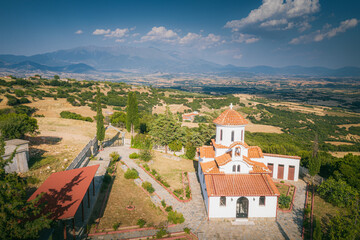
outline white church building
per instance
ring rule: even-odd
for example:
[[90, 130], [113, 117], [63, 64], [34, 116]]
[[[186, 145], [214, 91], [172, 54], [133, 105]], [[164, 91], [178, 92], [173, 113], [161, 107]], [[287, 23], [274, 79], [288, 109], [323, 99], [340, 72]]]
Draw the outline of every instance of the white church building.
[[230, 109], [225, 110], [214, 122], [216, 125], [216, 137], [212, 141], [212, 146], [205, 146], [198, 148], [199, 164], [198, 173], [202, 191], [209, 219], [221, 218], [244, 219], [265, 218], [276, 219], [278, 199], [280, 194], [272, 179], [298, 181], [300, 157], [292, 156], [263, 153], [260, 147], [256, 146], [248, 146], [245, 142], [245, 125], [248, 123], [246, 119], [233, 109], [231, 104]]

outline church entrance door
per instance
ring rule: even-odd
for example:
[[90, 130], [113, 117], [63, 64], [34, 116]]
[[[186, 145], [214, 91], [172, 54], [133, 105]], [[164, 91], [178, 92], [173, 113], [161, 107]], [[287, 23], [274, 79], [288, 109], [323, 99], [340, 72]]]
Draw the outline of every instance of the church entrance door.
[[236, 209], [236, 218], [248, 218], [248, 210], [249, 202], [247, 198], [243, 197], [242, 197], [237, 200]]

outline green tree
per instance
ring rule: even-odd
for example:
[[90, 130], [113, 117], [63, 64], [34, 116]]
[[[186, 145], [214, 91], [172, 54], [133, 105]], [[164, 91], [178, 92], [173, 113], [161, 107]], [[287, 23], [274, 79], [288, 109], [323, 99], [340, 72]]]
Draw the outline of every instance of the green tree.
[[28, 115], [24, 114], [8, 113], [10, 114], [4, 114], [0, 116], [0, 130], [2, 134], [2, 136], [6, 139], [23, 138], [25, 134], [29, 133], [30, 134], [36, 134], [38, 129], [37, 120], [34, 118], [29, 117]]
[[159, 114], [158, 116], [153, 122], [151, 126], [151, 129], [149, 133], [154, 139], [156, 143], [162, 146], [165, 146], [165, 153], [167, 153], [168, 147], [169, 144], [175, 140], [181, 139], [182, 137], [181, 123], [178, 122], [172, 113], [171, 113], [169, 108], [167, 107], [165, 114]]
[[57, 80], [61, 79], [60, 78], [58, 75], [54, 75], [54, 79]]
[[139, 123], [138, 104], [135, 92], [129, 92], [128, 95], [127, 107], [126, 110], [127, 110], [126, 117], [127, 115], [126, 122], [126, 127], [128, 132], [131, 132], [132, 136], [134, 134], [134, 130], [139, 128]]
[[4, 141], [2, 137], [0, 137], [0, 210], [0, 239], [31, 239], [39, 237], [39, 233], [42, 229], [50, 227], [51, 219], [48, 219], [46, 215], [42, 214], [42, 212], [44, 205], [38, 203], [40, 196], [33, 201], [28, 202], [26, 192], [27, 182], [15, 173], [6, 173], [4, 167], [12, 161], [13, 156], [6, 160], [1, 157], [4, 153]]
[[334, 240], [343, 239], [350, 240], [355, 239], [359, 239], [359, 221], [355, 223], [351, 216], [352, 215], [348, 216], [342, 213], [335, 216], [330, 219], [328, 227], [328, 239]]
[[112, 125], [119, 127], [124, 127], [126, 123], [126, 113], [122, 112], [116, 112], [110, 117], [110, 121]]
[[104, 118], [104, 117], [102, 113], [101, 98], [100, 94], [100, 90], [101, 89], [97, 88], [97, 94], [96, 98], [97, 104], [97, 113], [96, 117], [97, 125], [97, 139], [101, 142], [104, 140], [105, 136]]
[[192, 160], [193, 159], [194, 159], [196, 153], [196, 149], [194, 145], [189, 142], [189, 144], [188, 142], [185, 148], [185, 152], [186, 150], [185, 154], [187, 158]]

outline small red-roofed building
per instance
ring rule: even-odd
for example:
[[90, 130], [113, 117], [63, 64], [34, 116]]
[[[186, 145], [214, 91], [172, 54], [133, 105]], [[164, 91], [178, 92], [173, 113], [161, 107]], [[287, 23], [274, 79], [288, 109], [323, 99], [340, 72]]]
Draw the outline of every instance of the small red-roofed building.
[[183, 121], [191, 121], [191, 122], [196, 118], [194, 117], [199, 115], [200, 114], [196, 111], [193, 112], [184, 114], [182, 116]]
[[298, 181], [300, 157], [263, 153], [260, 147], [256, 146], [250, 146], [245, 143], [245, 125], [249, 122], [236, 111], [232, 109], [232, 104], [230, 108], [221, 113], [219, 117], [214, 120], [216, 127], [216, 135], [212, 142], [212, 146], [204, 146], [197, 149], [199, 158], [198, 174], [203, 195], [208, 214], [209, 219], [221, 218], [240, 219], [254, 219], [258, 218], [275, 219], [277, 214], [277, 210], [278, 198], [280, 194], [273, 181], [273, 179]]

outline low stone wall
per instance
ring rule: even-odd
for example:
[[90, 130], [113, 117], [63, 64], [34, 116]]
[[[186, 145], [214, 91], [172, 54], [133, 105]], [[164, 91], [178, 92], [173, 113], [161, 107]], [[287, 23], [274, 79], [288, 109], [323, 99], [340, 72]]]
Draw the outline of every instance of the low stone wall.
[[6, 173], [15, 172], [20, 173], [27, 172], [28, 170], [29, 152], [28, 141], [20, 139], [15, 139], [11, 140], [5, 141], [5, 151], [3, 156], [1, 156], [5, 159], [9, 159], [15, 151], [15, 153], [13, 157], [12, 162], [5, 166], [5, 171]]
[[[310, 181], [312, 177], [311, 176], [309, 173], [309, 170], [307, 168], [300, 166], [300, 176], [301, 176], [305, 179], [303, 180], [308, 180]], [[318, 175], [315, 175], [313, 178], [313, 183], [317, 185], [319, 185], [324, 181], [326, 180], [322, 177]]]
[[95, 138], [89, 141], [89, 142], [82, 150], [78, 155], [70, 164], [67, 168], [66, 170], [69, 170], [78, 168], [83, 164], [84, 160], [89, 159], [90, 156], [96, 154], [98, 150], [98, 141], [96, 137]]

